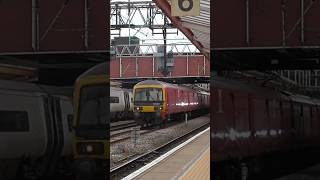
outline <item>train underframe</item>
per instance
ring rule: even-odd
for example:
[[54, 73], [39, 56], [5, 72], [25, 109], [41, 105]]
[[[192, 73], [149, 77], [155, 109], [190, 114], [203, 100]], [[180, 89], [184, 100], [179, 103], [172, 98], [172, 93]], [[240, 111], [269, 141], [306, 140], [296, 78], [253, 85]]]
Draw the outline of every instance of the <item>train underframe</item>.
[[124, 120], [128, 120], [132, 118], [133, 116], [132, 112], [126, 111], [123, 111], [119, 112], [112, 112], [110, 113], [111, 121], [112, 122], [120, 121]]
[[140, 125], [142, 127], [148, 127], [157, 125], [161, 126], [165, 124], [165, 119], [164, 121], [165, 116], [159, 112], [146, 112], [148, 113], [142, 112], [135, 112], [134, 114], [134, 118], [138, 125]]
[[202, 108], [195, 110], [186, 112], [182, 112], [178, 113], [167, 114], [163, 112], [134, 112], [134, 118], [137, 123], [142, 127], [147, 127], [160, 125], [158, 126], [162, 127], [166, 127], [168, 122], [172, 121], [189, 119], [198, 117], [202, 115], [206, 114], [210, 111], [209, 110], [208, 108]]

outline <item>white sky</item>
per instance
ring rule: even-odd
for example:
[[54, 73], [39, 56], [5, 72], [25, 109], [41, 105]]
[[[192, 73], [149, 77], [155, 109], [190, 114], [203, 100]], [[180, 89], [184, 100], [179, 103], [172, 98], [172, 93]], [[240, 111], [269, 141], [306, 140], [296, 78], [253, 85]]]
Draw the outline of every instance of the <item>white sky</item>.
[[[121, 30], [121, 36], [127, 36], [131, 35], [132, 36], [134, 35], [144, 41], [140, 41], [141, 44], [163, 44], [163, 36], [162, 34], [158, 34], [152, 35], [152, 31], [151, 30], [147, 28], [139, 29], [140, 28], [135, 29], [129, 28], [131, 29], [125, 28]], [[178, 36], [176, 33], [174, 34], [168, 34], [167, 37], [167, 44], [191, 44], [191, 43], [178, 29]], [[132, 24], [133, 22], [137, 25], [142, 25], [143, 23], [138, 12], [136, 12], [136, 16], [139, 16], [139, 17], [133, 19]], [[153, 1], [151, 0], [111, 0], [111, 2], [122, 2], [147, 1]], [[157, 15], [155, 19], [155, 22], [163, 22], [163, 18], [161, 16]], [[173, 32], [177, 32], [177, 29], [168, 29], [167, 32]], [[127, 12], [126, 10], [123, 10], [122, 14], [123, 16], [128, 13]], [[191, 49], [191, 47], [193, 52], [195, 48], [194, 46], [190, 46], [190, 50]], [[125, 20], [127, 20], [129, 16], [125, 16]], [[114, 33], [117, 32], [118, 34], [118, 31], [113, 31], [110, 33]], [[116, 35], [112, 35], [111, 38], [113, 39]], [[145, 9], [144, 11], [141, 13], [145, 13]], [[161, 31], [160, 29], [156, 32]], [[110, 24], [111, 22], [115, 20], [111, 20]]]

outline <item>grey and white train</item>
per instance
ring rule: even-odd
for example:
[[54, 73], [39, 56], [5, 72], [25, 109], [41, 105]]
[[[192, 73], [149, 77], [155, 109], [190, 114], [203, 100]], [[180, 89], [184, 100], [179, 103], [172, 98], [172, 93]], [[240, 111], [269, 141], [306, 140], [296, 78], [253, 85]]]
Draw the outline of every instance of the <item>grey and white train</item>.
[[57, 91], [46, 86], [39, 86], [35, 84], [0, 80], [0, 179], [11, 179], [17, 176], [30, 177], [36, 177], [51, 176], [58, 173], [66, 173], [70, 168], [72, 156], [72, 146], [71, 142], [72, 134], [73, 111], [72, 102], [70, 98], [62, 93], [53, 93]]
[[127, 119], [131, 117], [132, 117], [133, 105], [133, 95], [132, 90], [120, 88], [121, 87], [115, 87], [111, 86], [110, 89], [110, 111], [111, 121], [115, 121]]

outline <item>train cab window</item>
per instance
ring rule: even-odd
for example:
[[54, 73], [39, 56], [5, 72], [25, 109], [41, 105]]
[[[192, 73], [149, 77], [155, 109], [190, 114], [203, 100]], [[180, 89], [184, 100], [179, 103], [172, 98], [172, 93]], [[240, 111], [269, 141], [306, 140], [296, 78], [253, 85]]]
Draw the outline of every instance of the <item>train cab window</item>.
[[103, 126], [107, 124], [109, 119], [106, 114], [107, 113], [106, 109], [108, 109], [109, 102], [108, 104], [109, 93], [107, 91], [109, 88], [106, 87], [106, 85], [96, 85], [94, 86], [87, 86], [82, 88], [81, 93], [80, 105], [79, 124], [84, 125], [93, 125], [98, 126], [102, 125]]
[[162, 90], [161, 88], [140, 88], [135, 90], [135, 101], [163, 101], [163, 97]]
[[0, 132], [25, 132], [29, 131], [29, 126], [28, 113], [24, 111], [0, 111]]
[[110, 99], [110, 103], [119, 103], [119, 98], [117, 97], [112, 97], [111, 95]]

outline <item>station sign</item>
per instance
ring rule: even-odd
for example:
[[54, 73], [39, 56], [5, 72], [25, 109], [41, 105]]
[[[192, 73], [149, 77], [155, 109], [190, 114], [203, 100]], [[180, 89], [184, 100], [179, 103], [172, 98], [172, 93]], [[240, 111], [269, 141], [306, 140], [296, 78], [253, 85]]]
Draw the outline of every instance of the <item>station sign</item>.
[[200, 14], [200, 0], [172, 0], [171, 3], [171, 16], [199, 16]]

